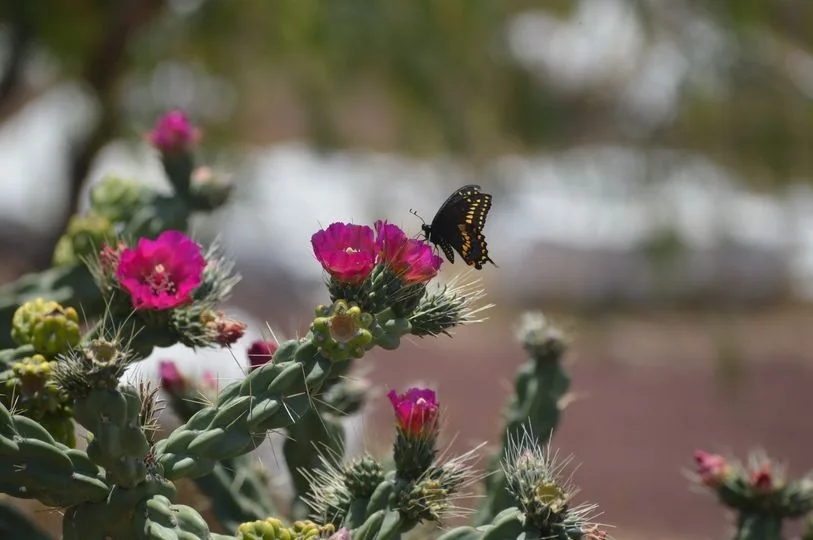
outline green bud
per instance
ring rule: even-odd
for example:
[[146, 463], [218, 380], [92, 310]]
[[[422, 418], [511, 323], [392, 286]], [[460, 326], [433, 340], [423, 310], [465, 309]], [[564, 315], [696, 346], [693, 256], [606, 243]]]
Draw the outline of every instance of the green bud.
[[68, 235], [64, 235], [59, 238], [55, 247], [52, 259], [52, 265], [56, 267], [73, 266], [79, 264], [79, 260], [74, 252], [71, 239]]
[[384, 474], [382, 466], [374, 459], [370, 455], [366, 455], [361, 458], [353, 462], [345, 468], [343, 472], [345, 485], [354, 499], [366, 499], [371, 496], [380, 483], [384, 481]]
[[13, 407], [17, 413], [37, 421], [58, 441], [71, 447], [75, 446], [75, 439], [71, 406], [73, 401], [57, 384], [53, 374], [53, 368], [56, 362], [50, 362], [41, 355], [33, 355], [14, 363], [10, 369], [0, 375], [0, 402], [8, 408]]
[[328, 535], [335, 533], [335, 526], [331, 524], [321, 526], [309, 520], [295, 521], [291, 529], [296, 535], [297, 539], [307, 540], [324, 538]]
[[410, 490], [403, 492], [400, 507], [405, 510], [406, 515], [412, 520], [417, 521], [439, 521], [441, 515], [449, 506], [449, 492], [445, 489], [440, 481], [430, 478], [424, 478], [414, 483]]
[[214, 210], [226, 203], [233, 190], [234, 185], [230, 180], [222, 175], [215, 173], [208, 167], [199, 167], [192, 172], [190, 190], [190, 201], [195, 208], [201, 210]]
[[316, 317], [311, 326], [315, 342], [324, 356], [332, 361], [337, 362], [363, 357], [373, 340], [373, 335], [369, 329], [374, 320], [373, 316], [364, 312], [355, 304], [349, 304], [343, 300], [338, 300], [330, 307], [318, 306], [316, 310]]
[[75, 264], [83, 260], [97, 255], [104, 244], [112, 242], [116, 236], [113, 225], [106, 217], [92, 213], [85, 216], [74, 215], [70, 220], [65, 234], [60, 238], [54, 251], [53, 260], [55, 265], [62, 265]]
[[527, 312], [522, 315], [517, 333], [518, 338], [529, 355], [538, 360], [545, 360], [553, 362], [558, 361], [564, 353], [568, 344], [568, 340], [560, 329], [550, 323], [542, 312]]
[[236, 534], [236, 540], [296, 540], [294, 534], [287, 528], [286, 528], [281, 520], [274, 518], [268, 518], [265, 520], [260, 520], [252, 522], [247, 522], [240, 525]]
[[112, 222], [127, 222], [142, 207], [141, 203], [147, 191], [146, 187], [136, 181], [126, 180], [113, 176], [108, 176], [92, 188], [90, 192], [91, 207], [93, 212], [106, 218]]
[[37, 298], [22, 305], [15, 312], [12, 322], [12, 338], [20, 345], [32, 345], [37, 353], [49, 356], [65, 353], [79, 343], [80, 335], [77, 311], [71, 307], [65, 308], [58, 303]]

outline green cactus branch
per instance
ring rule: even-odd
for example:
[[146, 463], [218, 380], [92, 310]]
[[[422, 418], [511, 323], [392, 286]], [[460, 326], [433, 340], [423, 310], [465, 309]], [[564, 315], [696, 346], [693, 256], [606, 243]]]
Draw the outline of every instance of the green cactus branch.
[[140, 422], [140, 415], [142, 408], [141, 398], [137, 390], [130, 386], [122, 386], [115, 390], [97, 389], [93, 390], [86, 396], [77, 399], [74, 410], [76, 420], [86, 428], [90, 433], [87, 451], [89, 457], [106, 470], [106, 478], [109, 483], [125, 487], [132, 487], [143, 481], [146, 475], [145, 459], [149, 451], [150, 446]]
[[197, 486], [211, 501], [214, 514], [225, 530], [236, 530], [241, 523], [265, 519], [278, 513], [269, 493], [264, 470], [248, 454], [216, 463], [211, 473], [194, 479]]
[[[199, 490], [210, 499], [213, 511], [217, 519], [226, 530], [236, 530], [242, 523], [263, 520], [278, 513], [269, 493], [265, 471], [249, 454], [229, 459], [221, 460], [214, 465], [212, 473], [193, 479]], [[169, 406], [185, 422], [205, 406], [198, 396], [169, 391]], [[193, 393], [198, 393], [198, 389], [193, 389]]]
[[301, 341], [293, 340], [283, 343], [275, 354], [275, 361], [251, 372], [244, 380], [233, 384], [223, 390], [216, 405], [201, 410], [155, 447], [157, 460], [164, 468], [167, 478], [172, 479], [183, 477], [193, 478], [210, 473], [217, 461], [245, 454], [260, 444], [265, 439], [267, 431], [287, 427], [296, 421], [312, 406], [312, 395], [316, 394], [330, 374], [334, 364], [322, 356], [310, 335]]
[[306, 502], [312, 491], [309, 474], [319, 470], [322, 464], [321, 456], [326, 454], [338, 459], [344, 456], [345, 448], [345, 434], [338, 415], [347, 414], [348, 410], [361, 406], [360, 400], [351, 398], [352, 391], [347, 391], [344, 379], [353, 364], [353, 359], [335, 365], [330, 376], [322, 386], [319, 399], [315, 400], [313, 407], [294, 423], [287, 428], [287, 435], [283, 447], [286, 465], [290, 473], [294, 491], [291, 504], [291, 518], [297, 520], [306, 519], [311, 512]]
[[0, 404], [0, 491], [19, 498], [36, 499], [49, 507], [68, 507], [85, 502], [105, 500], [109, 490], [102, 471], [85, 452], [70, 448], [57, 442], [40, 424], [24, 416], [12, 415], [4, 405]]
[[344, 433], [342, 424], [333, 415], [321, 414], [317, 409], [310, 409], [294, 423], [287, 428], [288, 436], [284, 443], [283, 448], [286, 463], [291, 475], [294, 492], [291, 508], [291, 515], [293, 519], [306, 519], [310, 511], [304, 499], [311, 493], [311, 487], [307, 476], [303, 475], [302, 470], [313, 470], [320, 467], [320, 453], [326, 453], [336, 456], [344, 456]]
[[550, 325], [542, 314], [526, 314], [519, 334], [524, 347], [529, 354], [529, 359], [520, 366], [515, 381], [515, 390], [506, 409], [506, 422], [500, 452], [492, 458], [490, 466], [492, 473], [485, 481], [486, 495], [475, 517], [475, 525], [481, 525], [491, 522], [494, 517], [504, 510], [514, 506], [516, 502], [506, 489], [505, 477], [498, 464], [506, 458], [510, 442], [529, 432], [534, 434], [537, 444], [547, 444], [559, 423], [563, 399], [569, 390], [570, 378], [563, 366], [561, 360], [566, 348], [565, 342], [559, 331]]

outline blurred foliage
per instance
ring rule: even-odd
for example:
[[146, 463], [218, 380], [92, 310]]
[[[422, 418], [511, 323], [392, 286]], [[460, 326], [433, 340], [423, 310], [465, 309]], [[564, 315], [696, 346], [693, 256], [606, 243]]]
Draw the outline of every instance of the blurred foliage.
[[[262, 143], [291, 138], [306, 138], [321, 148], [359, 147], [419, 154], [451, 152], [478, 160], [506, 152], [543, 151], [580, 144], [600, 143], [661, 146], [698, 151], [739, 172], [754, 185], [768, 187], [811, 176], [813, 172], [813, 36], [813, 3], [791, 0], [606, 0], [634, 17], [643, 34], [642, 44], [625, 59], [625, 69], [576, 84], [563, 84], [558, 73], [539, 62], [522, 61], [510, 45], [509, 35], [520, 17], [544, 18], [549, 31], [554, 20], [588, 36], [603, 32], [593, 20], [581, 21], [586, 6], [605, 0], [395, 0], [374, 3], [363, 0], [79, 0], [29, 0], [0, 2], [0, 22], [7, 35], [56, 61], [59, 79], [86, 78], [108, 112], [146, 127], [161, 110], [180, 105], [206, 126], [208, 143], [216, 145], [238, 142]], [[660, 67], [654, 54], [668, 50], [686, 66], [676, 88], [674, 113], [648, 119], [639, 105], [625, 106], [625, 97], [650, 70]], [[92, 62], [116, 65], [115, 80], [94, 81]], [[126, 42], [119, 50], [109, 44], [118, 36]], [[553, 46], [540, 34], [539, 48]], [[696, 36], [712, 36], [706, 45]]]

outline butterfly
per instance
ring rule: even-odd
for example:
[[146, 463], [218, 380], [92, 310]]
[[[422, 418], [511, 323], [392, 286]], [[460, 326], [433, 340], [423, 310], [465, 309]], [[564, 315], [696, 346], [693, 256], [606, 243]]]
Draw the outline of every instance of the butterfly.
[[487, 216], [492, 204], [492, 195], [481, 192], [479, 185], [467, 185], [458, 189], [450, 195], [437, 212], [430, 224], [422, 223], [422, 229], [426, 240], [440, 247], [450, 263], [454, 263], [454, 251], [457, 251], [465, 262], [480, 271], [486, 261], [498, 266], [489, 258], [486, 240], [482, 232]]

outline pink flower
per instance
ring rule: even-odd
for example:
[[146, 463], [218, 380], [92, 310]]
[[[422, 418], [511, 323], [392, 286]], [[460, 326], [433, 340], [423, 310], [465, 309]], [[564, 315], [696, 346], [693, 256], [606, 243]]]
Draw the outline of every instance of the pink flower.
[[393, 390], [387, 394], [393, 407], [399, 428], [406, 436], [414, 438], [421, 437], [434, 437], [437, 428], [438, 404], [435, 392], [430, 389], [410, 388], [404, 393], [399, 395]]
[[723, 483], [730, 472], [730, 468], [725, 459], [721, 455], [712, 454], [699, 450], [694, 453], [694, 458], [697, 465], [697, 473], [700, 479], [703, 484], [711, 487], [716, 487]]
[[251, 369], [255, 369], [263, 365], [272, 360], [272, 358], [278, 347], [277, 343], [270, 341], [258, 340], [253, 342], [247, 351], [247, 355], [249, 359]]
[[206, 265], [200, 246], [180, 231], [165, 231], [155, 240], [141, 238], [136, 247], [123, 250], [120, 255], [116, 275], [122, 286], [130, 293], [133, 306], [137, 309], [153, 309], [160, 310], [174, 308], [187, 302], [193, 290], [201, 284], [203, 271]]
[[340, 223], [333, 223], [327, 229], [319, 231], [312, 236], [311, 242], [315, 256], [322, 266], [335, 280], [351, 283], [360, 283], [369, 275], [375, 265], [376, 251], [373, 230], [368, 226]]
[[186, 387], [186, 382], [184, 378], [174, 362], [170, 361], [161, 361], [159, 364], [159, 374], [161, 387], [165, 390], [172, 393], [182, 393]]
[[151, 144], [164, 153], [175, 153], [186, 152], [200, 137], [199, 131], [191, 124], [185, 114], [179, 110], [174, 110], [166, 113], [158, 120], [153, 131], [149, 133], [147, 137]]
[[755, 491], [761, 494], [767, 494], [774, 490], [774, 477], [771, 464], [767, 462], [761, 465], [757, 469], [750, 472], [750, 481]]
[[397, 226], [380, 220], [375, 222], [376, 240], [380, 260], [388, 264], [389, 268], [404, 281], [409, 283], [426, 282], [435, 277], [442, 263], [441, 257], [435, 255], [431, 246], [422, 240], [408, 238], [404, 232]]

